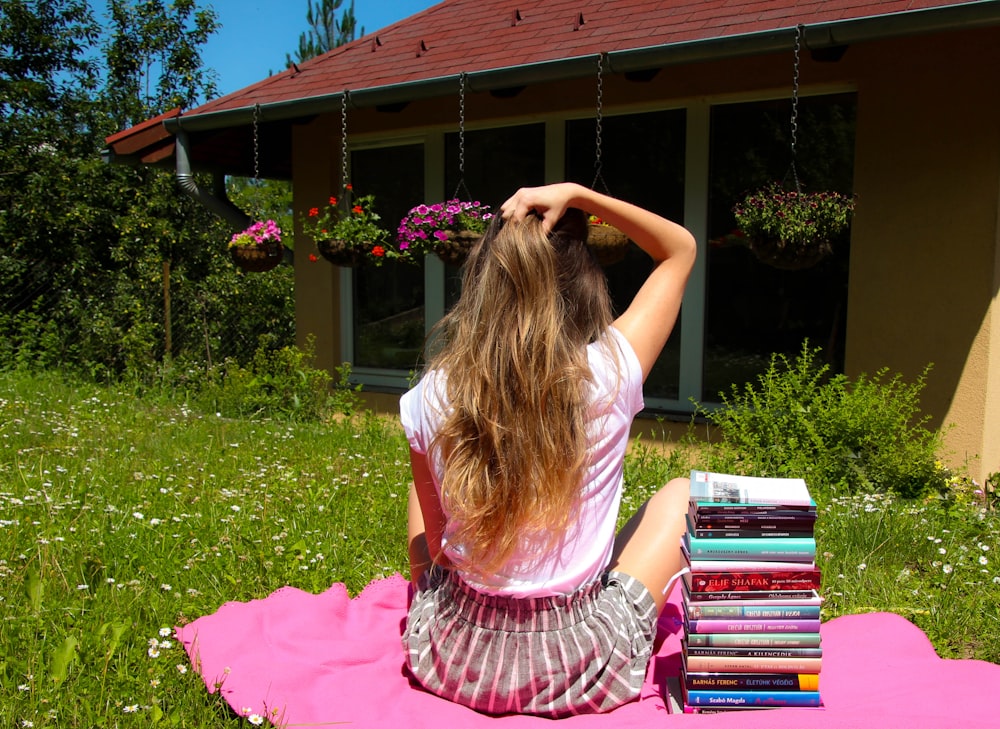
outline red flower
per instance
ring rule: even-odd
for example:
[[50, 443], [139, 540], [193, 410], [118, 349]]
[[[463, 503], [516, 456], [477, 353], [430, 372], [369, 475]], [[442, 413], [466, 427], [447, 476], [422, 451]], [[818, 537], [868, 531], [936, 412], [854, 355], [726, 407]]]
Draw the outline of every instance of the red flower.
[[329, 199], [329, 204], [333, 206], [336, 206], [338, 201], [336, 197], [332, 196]]
[[376, 245], [372, 250], [372, 255], [376, 257], [383, 257], [385, 254], [385, 249], [381, 246]]
[[316, 207], [312, 207], [308, 212], [309, 217], [315, 217], [319, 215], [319, 209]]
[[308, 257], [309, 261], [312, 262], [316, 262], [319, 260], [316, 254], [310, 253]]
[[345, 189], [352, 192], [353, 188], [352, 184], [349, 183], [345, 185]]
[[352, 208], [352, 212], [355, 214], [361, 214], [365, 211], [363, 209], [360, 205], [356, 205]]

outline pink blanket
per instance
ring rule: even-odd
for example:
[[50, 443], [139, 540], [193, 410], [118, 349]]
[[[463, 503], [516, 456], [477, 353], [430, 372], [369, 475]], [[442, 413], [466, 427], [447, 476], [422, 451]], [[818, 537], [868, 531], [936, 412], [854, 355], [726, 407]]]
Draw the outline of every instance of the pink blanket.
[[[224, 604], [217, 612], [176, 630], [210, 691], [218, 690], [239, 714], [258, 713], [280, 726], [326, 726], [347, 723], [367, 728], [504, 729], [554, 726], [551, 720], [523, 716], [487, 717], [433, 696], [410, 684], [404, 672], [400, 634], [406, 611], [408, 583], [399, 575], [371, 583], [353, 600], [340, 583], [317, 595], [286, 587], [259, 601]], [[780, 709], [705, 715], [671, 714], [662, 695], [666, 678], [679, 674], [679, 591], [675, 590], [660, 620], [658, 644], [640, 699], [609, 714], [568, 718], [557, 722], [568, 729], [679, 726], [787, 729], [835, 728], [934, 729], [953, 726], [969, 729], [1000, 728], [997, 699], [1000, 692], [1000, 666], [982, 661], [939, 659], [923, 632], [895, 614], [877, 613], [836, 618], [822, 625], [824, 659], [820, 685], [824, 709]]]

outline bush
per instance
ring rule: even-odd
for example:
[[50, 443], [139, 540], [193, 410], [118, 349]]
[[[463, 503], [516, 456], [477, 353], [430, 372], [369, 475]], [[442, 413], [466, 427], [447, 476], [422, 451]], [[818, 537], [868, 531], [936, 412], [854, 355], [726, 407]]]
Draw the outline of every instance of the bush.
[[201, 384], [196, 387], [195, 399], [205, 408], [227, 417], [284, 417], [299, 420], [317, 420], [326, 414], [331, 404], [330, 386], [332, 378], [329, 372], [313, 367], [313, 343], [311, 339], [304, 350], [291, 345], [275, 350], [262, 346], [257, 350], [249, 364], [245, 367], [230, 359], [210, 370]]
[[769, 367], [756, 382], [733, 388], [715, 411], [698, 410], [720, 430], [721, 442], [706, 450], [706, 469], [764, 476], [804, 477], [815, 493], [851, 493], [861, 491], [890, 491], [907, 498], [946, 489], [947, 473], [936, 460], [941, 445], [940, 434], [925, 427], [927, 417], [920, 414], [919, 398], [929, 368], [913, 383], [905, 383], [898, 374], [890, 377], [884, 368], [873, 376], [861, 375], [852, 383], [844, 374], [831, 374], [829, 366], [816, 361], [816, 352], [804, 344], [800, 355], [791, 363], [784, 355], [773, 355]]

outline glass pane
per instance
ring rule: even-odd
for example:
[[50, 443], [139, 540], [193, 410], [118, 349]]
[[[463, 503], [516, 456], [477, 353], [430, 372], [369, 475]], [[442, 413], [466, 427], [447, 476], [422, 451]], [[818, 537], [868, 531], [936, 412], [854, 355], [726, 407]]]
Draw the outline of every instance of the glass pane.
[[[686, 114], [683, 109], [602, 118], [601, 138], [601, 176], [596, 180], [596, 119], [572, 120], [566, 125], [566, 163], [567, 179], [611, 194], [683, 223], [684, 199]], [[633, 244], [624, 260], [606, 267], [610, 291], [617, 312], [621, 314], [651, 270], [651, 259]], [[648, 398], [679, 399], [680, 325], [679, 321], [643, 389]]]
[[[406, 264], [388, 261], [379, 267], [369, 265], [354, 269], [354, 366], [393, 369], [408, 371], [416, 367], [424, 338], [424, 286], [423, 259], [417, 264]], [[371, 194], [375, 195], [375, 209], [381, 217], [381, 223], [394, 235], [400, 221], [411, 207], [422, 202], [424, 174], [423, 146], [419, 144], [354, 151], [351, 157], [352, 182], [356, 196]]]
[[[732, 386], [752, 381], [765, 370], [773, 352], [795, 357], [806, 339], [812, 347], [822, 347], [825, 360], [838, 372], [843, 369], [849, 247], [847, 236], [837, 242], [833, 255], [807, 269], [789, 270], [765, 264], [730, 234], [736, 229], [731, 207], [748, 193], [775, 180], [794, 189], [790, 139], [791, 100], [783, 100], [714, 106], [711, 113], [711, 143], [709, 218], [709, 247], [707, 259], [706, 324], [702, 401], [719, 402], [719, 392], [729, 392]], [[854, 141], [855, 98], [853, 94], [800, 98], [795, 169], [803, 192], [831, 190], [847, 194], [852, 192]]]
[[[520, 187], [544, 184], [545, 128], [543, 124], [526, 125], [464, 132], [464, 177], [461, 173], [460, 141], [458, 132], [446, 134], [445, 188], [449, 197], [468, 198], [488, 204], [495, 210]], [[451, 308], [460, 293], [460, 268], [449, 265], [446, 271], [446, 308]]]

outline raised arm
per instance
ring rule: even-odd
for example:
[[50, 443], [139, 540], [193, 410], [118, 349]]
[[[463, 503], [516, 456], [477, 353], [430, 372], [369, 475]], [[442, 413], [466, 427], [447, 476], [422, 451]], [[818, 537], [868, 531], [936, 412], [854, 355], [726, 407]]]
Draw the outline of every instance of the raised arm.
[[579, 208], [618, 228], [653, 258], [654, 267], [626, 310], [614, 323], [633, 347], [640, 362], [645, 380], [659, 356], [677, 320], [684, 290], [695, 260], [696, 246], [693, 236], [682, 226], [635, 205], [597, 192], [574, 183], [560, 183], [541, 187], [520, 189], [500, 207], [504, 219], [521, 220], [533, 211], [543, 218], [543, 228], [550, 231], [568, 208]]

